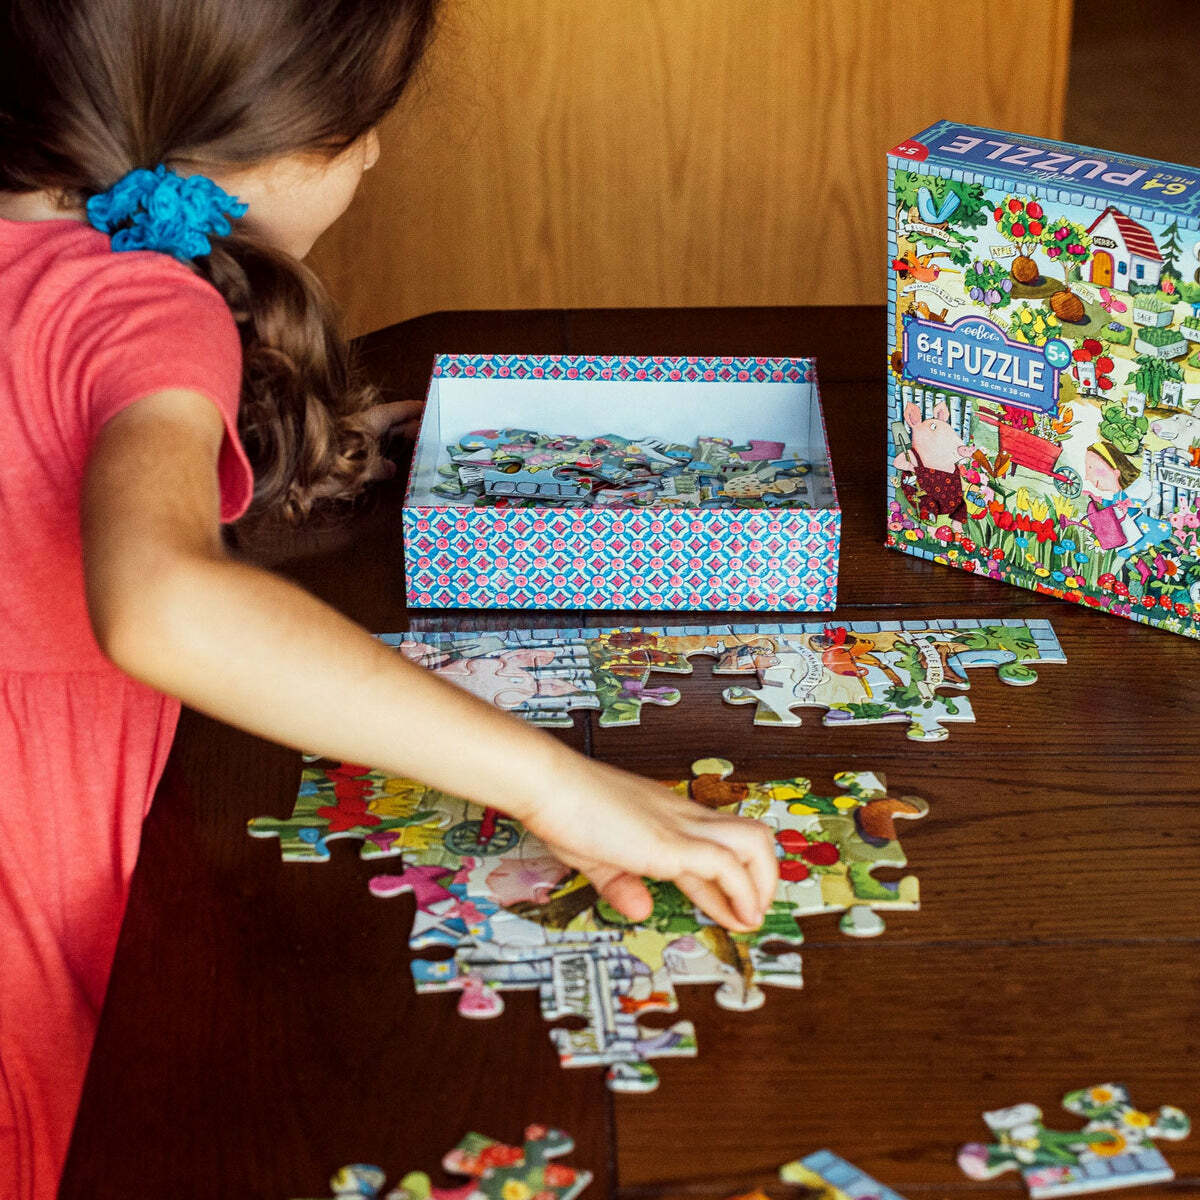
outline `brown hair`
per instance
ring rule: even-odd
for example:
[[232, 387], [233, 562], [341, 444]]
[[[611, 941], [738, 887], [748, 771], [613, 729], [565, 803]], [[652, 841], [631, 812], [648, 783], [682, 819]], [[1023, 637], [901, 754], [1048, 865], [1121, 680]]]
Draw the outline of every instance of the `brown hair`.
[[[237, 166], [308, 151], [333, 158], [372, 129], [395, 104], [413, 73], [432, 31], [437, 0], [6, 0], [0, 20], [0, 192], [50, 191], [79, 206], [136, 168], [179, 161]], [[238, 325], [245, 355], [239, 429], [255, 473], [254, 509], [278, 507], [292, 520], [306, 515], [318, 493], [350, 497], [359, 491], [379, 449], [361, 430], [360, 414], [375, 398], [375, 390], [356, 380], [329, 298], [312, 271], [236, 223], [230, 236], [212, 238], [213, 250], [191, 264], [223, 294]]]
[[1142, 470], [1129, 457], [1110, 442], [1103, 439], [1089, 446], [1089, 450], [1107, 462], [1117, 472], [1118, 482], [1122, 490], [1129, 488], [1140, 476]]

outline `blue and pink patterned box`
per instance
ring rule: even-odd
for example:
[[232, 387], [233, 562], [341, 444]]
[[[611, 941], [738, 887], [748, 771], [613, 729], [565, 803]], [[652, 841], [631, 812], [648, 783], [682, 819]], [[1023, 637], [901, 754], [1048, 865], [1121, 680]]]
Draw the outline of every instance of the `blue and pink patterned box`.
[[[841, 522], [813, 359], [463, 355], [437, 356], [403, 510], [407, 602], [410, 606], [560, 609], [819, 611], [835, 608]], [[810, 460], [809, 508], [478, 507], [434, 494], [450, 445], [475, 430], [517, 428], [588, 437], [611, 433], [691, 444], [700, 436], [781, 440]]]

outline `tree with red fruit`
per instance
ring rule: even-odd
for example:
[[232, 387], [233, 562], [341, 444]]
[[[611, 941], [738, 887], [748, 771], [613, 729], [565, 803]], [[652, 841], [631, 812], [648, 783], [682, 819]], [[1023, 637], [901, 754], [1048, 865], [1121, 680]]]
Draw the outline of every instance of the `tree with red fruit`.
[[1082, 226], [1063, 217], [1056, 220], [1043, 230], [1042, 245], [1047, 256], [1059, 263], [1063, 267], [1064, 288], [1051, 296], [1048, 302], [1052, 310], [1062, 321], [1079, 322], [1085, 319], [1085, 311], [1082, 301], [1070, 290], [1071, 279], [1079, 279], [1081, 265], [1089, 258], [1091, 250], [1091, 238]]
[[1040, 273], [1031, 254], [1042, 244], [1042, 236], [1045, 230], [1044, 212], [1038, 200], [1026, 200], [1017, 196], [1006, 196], [993, 211], [993, 219], [1001, 236], [1015, 245], [1019, 251], [1009, 271], [1014, 281], [1025, 284], [1033, 284]]

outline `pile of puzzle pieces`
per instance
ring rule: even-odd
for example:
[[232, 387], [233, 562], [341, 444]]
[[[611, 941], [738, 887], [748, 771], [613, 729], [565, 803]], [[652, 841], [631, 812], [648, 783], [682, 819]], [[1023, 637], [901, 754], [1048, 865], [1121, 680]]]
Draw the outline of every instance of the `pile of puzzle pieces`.
[[407, 657], [494, 704], [543, 727], [569, 727], [574, 710], [598, 710], [601, 727], [638, 724], [644, 704], [667, 706], [677, 703], [682, 693], [668, 683], [651, 683], [651, 675], [690, 675], [694, 656], [713, 658], [713, 675], [756, 676], [756, 682], [731, 686], [722, 693], [727, 703], [756, 705], [755, 724], [772, 727], [800, 725], [799, 707], [823, 708], [825, 725], [854, 726], [895, 722], [906, 724], [909, 738], [929, 743], [947, 738], [946, 723], [975, 720], [966, 692], [970, 668], [995, 667], [1004, 683], [1027, 686], [1037, 680], [1035, 665], [1065, 663], [1065, 656], [1048, 621], [1011, 619], [672, 627], [627, 629], [537, 629], [479, 632], [424, 632], [381, 636]]
[[564, 1132], [543, 1126], [528, 1126], [523, 1147], [506, 1145], [476, 1133], [470, 1133], [442, 1159], [442, 1166], [451, 1173], [469, 1176], [471, 1181], [460, 1187], [446, 1189], [435, 1187], [425, 1172], [410, 1172], [397, 1187], [382, 1195], [387, 1173], [375, 1165], [360, 1163], [339, 1168], [330, 1181], [334, 1200], [357, 1198], [364, 1200], [574, 1200], [594, 1178], [590, 1172], [549, 1161], [572, 1152], [574, 1141]]
[[536, 989], [546, 1021], [581, 1016], [583, 1028], [553, 1028], [550, 1034], [564, 1066], [604, 1065], [614, 1091], [648, 1091], [658, 1084], [650, 1059], [696, 1054], [695, 1030], [689, 1021], [654, 1029], [638, 1021], [643, 1012], [677, 1012], [676, 986], [687, 983], [717, 984], [716, 1001], [726, 1009], [751, 1010], [764, 1003], [763, 984], [795, 988], [802, 986], [800, 916], [841, 912], [841, 929], [853, 937], [875, 936], [885, 928], [879, 912], [919, 908], [918, 882], [911, 874], [885, 884], [871, 875], [877, 868], [906, 866], [894, 823], [925, 817], [929, 806], [919, 797], [889, 795], [883, 775], [862, 771], [837, 774], [838, 796], [817, 795], [806, 777], [747, 783], [730, 781], [733, 765], [720, 758], [695, 762], [692, 780], [669, 786], [703, 804], [764, 821], [774, 833], [781, 882], [762, 928], [750, 934], [732, 934], [707, 919], [670, 883], [651, 882], [654, 910], [644, 922], [632, 923], [602, 900], [586, 878], [556, 860], [545, 845], [514, 821], [420, 784], [345, 764], [310, 762], [291, 819], [255, 818], [248, 825], [252, 836], [279, 838], [285, 860], [314, 862], [329, 859], [328, 841], [337, 837], [361, 838], [363, 859], [401, 855], [400, 870], [369, 881], [375, 896], [412, 893], [417, 907], [409, 942], [413, 950], [450, 949], [453, 957], [411, 963], [418, 992], [458, 991], [461, 1015], [489, 1018], [503, 1012], [502, 990]]
[[653, 438], [627, 438], [614, 434], [585, 438], [516, 429], [474, 431], [447, 448], [448, 460], [438, 468], [442, 480], [431, 489], [440, 497], [478, 506], [538, 506], [619, 505], [654, 508], [765, 507], [811, 508], [805, 478], [813, 469], [808, 459], [787, 454], [785, 443], [754, 439], [741, 446], [719, 437], [699, 437], [694, 447]]
[[1063, 1099], [1063, 1108], [1087, 1120], [1082, 1130], [1070, 1133], [1048, 1130], [1042, 1122], [1042, 1109], [1029, 1102], [982, 1114], [986, 1123], [999, 1140], [993, 1144], [971, 1143], [959, 1149], [958, 1164], [971, 1179], [986, 1180], [1010, 1170], [1019, 1170], [1033, 1200], [1040, 1200], [1173, 1180], [1174, 1172], [1150, 1139], [1180, 1140], [1188, 1135], [1191, 1123], [1183, 1110], [1165, 1105], [1153, 1114], [1132, 1107], [1126, 1087], [1111, 1082], [1070, 1092]]

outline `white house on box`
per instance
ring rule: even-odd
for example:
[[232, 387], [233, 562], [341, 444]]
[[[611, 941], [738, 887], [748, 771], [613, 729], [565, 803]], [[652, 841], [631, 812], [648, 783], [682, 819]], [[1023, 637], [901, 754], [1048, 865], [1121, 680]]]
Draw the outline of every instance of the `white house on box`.
[[1150, 230], [1109, 205], [1086, 231], [1091, 235], [1093, 252], [1090, 267], [1090, 281], [1097, 285], [1127, 290], [1130, 282], [1146, 285], [1157, 285], [1162, 271], [1163, 259]]

